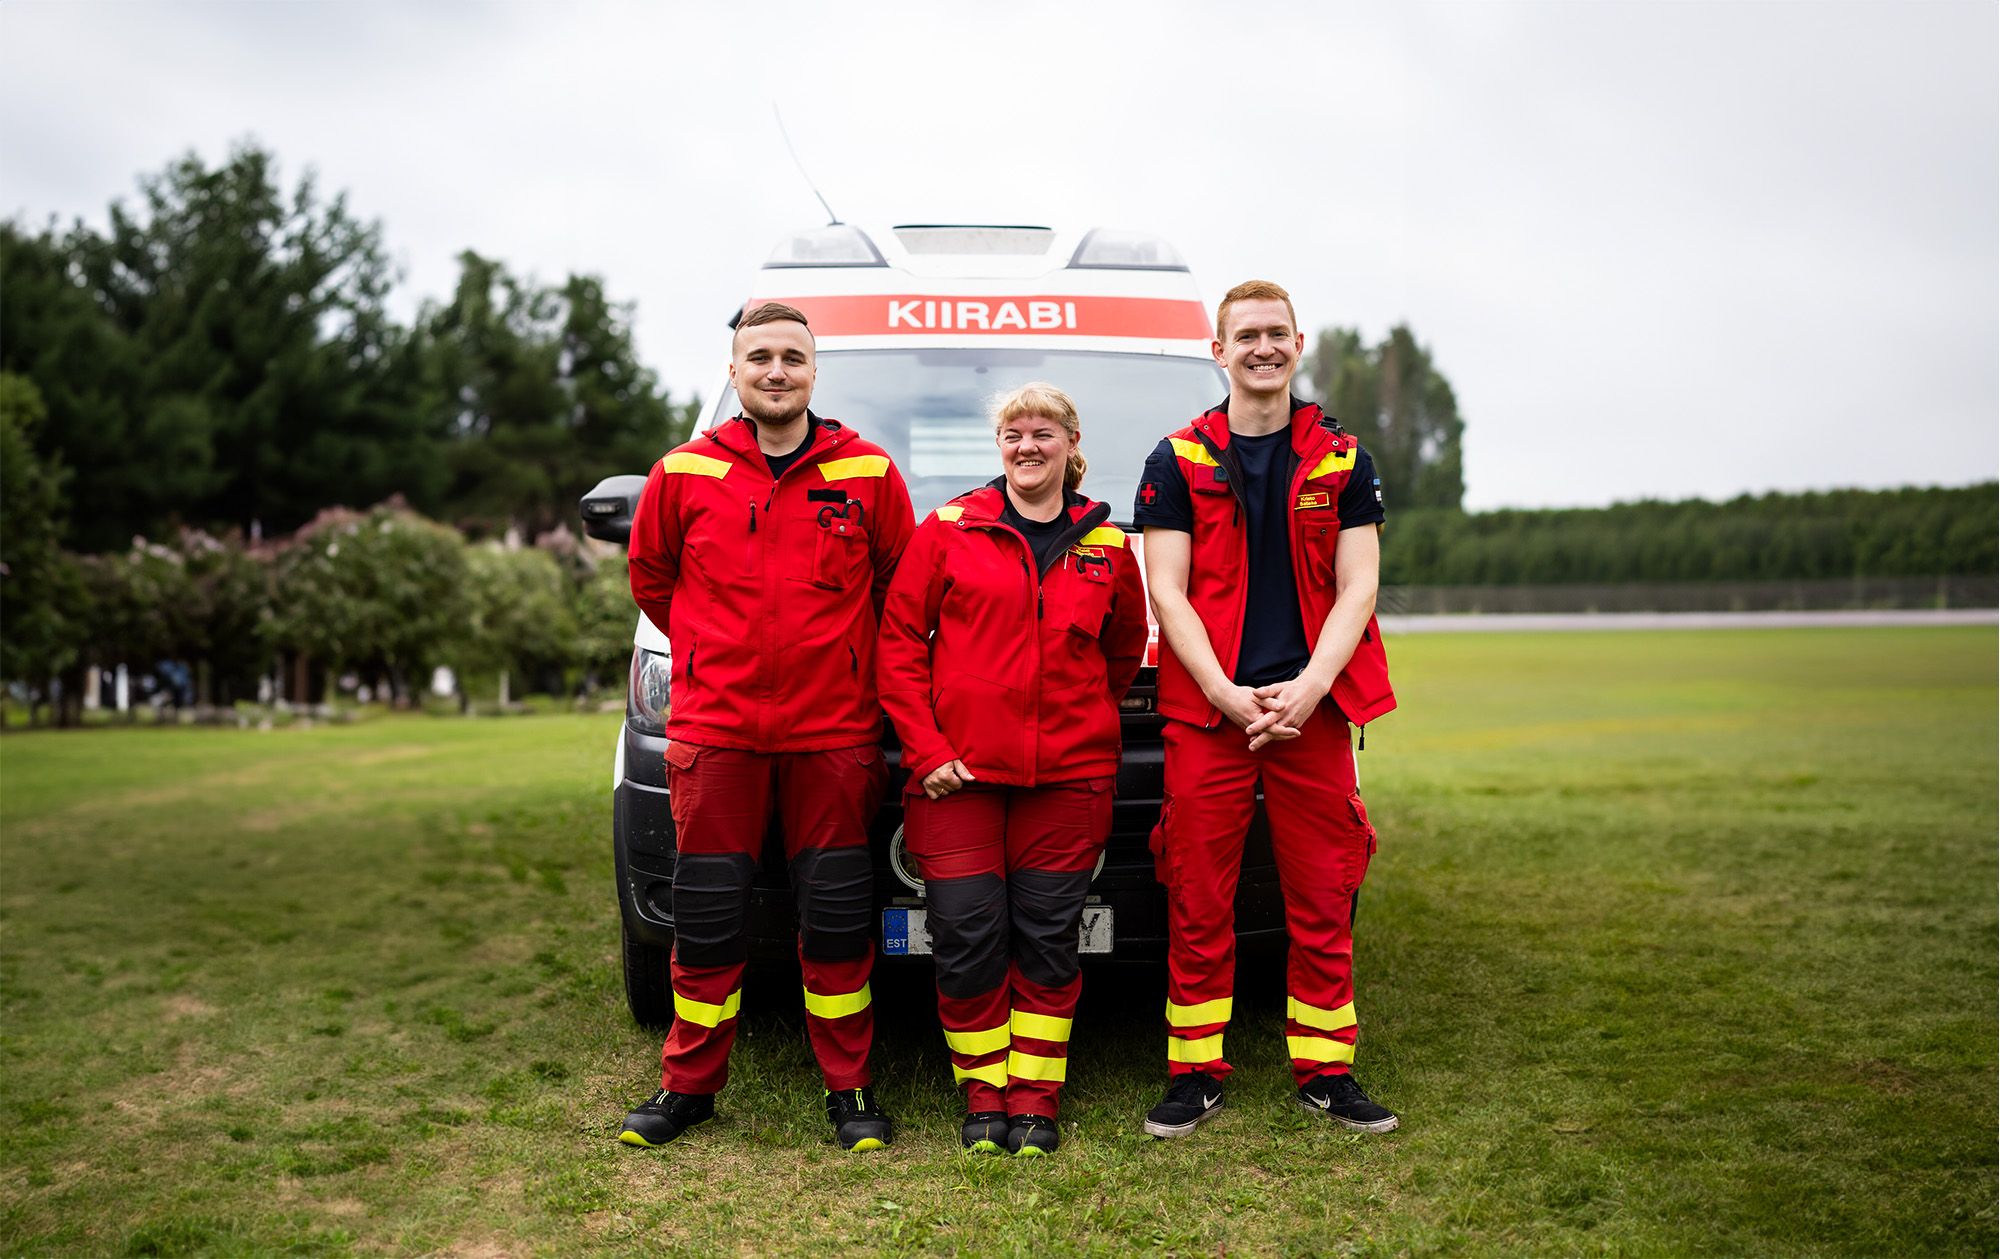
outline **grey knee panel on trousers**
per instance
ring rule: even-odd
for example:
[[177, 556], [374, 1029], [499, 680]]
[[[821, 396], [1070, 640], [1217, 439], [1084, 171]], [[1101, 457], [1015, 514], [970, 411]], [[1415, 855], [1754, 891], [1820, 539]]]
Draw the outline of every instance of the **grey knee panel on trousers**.
[[926, 881], [925, 892], [929, 907], [927, 922], [931, 936], [937, 985], [943, 996], [959, 999], [985, 995], [1006, 982], [1008, 962], [1007, 885], [998, 874], [983, 874], [963, 878]]
[[681, 854], [677, 858], [673, 882], [673, 900], [675, 920], [675, 958], [685, 965], [715, 966], [739, 964], [747, 959], [747, 910], [755, 860], [747, 854]]
[[1068, 872], [1017, 870], [1009, 876], [1009, 904], [1012, 933], [1012, 957], [1024, 976], [1035, 983], [1056, 988], [1068, 983], [1079, 974], [1078, 949], [1080, 919], [1093, 871], [1087, 870]]
[[873, 942], [872, 901], [872, 863], [868, 848], [859, 845], [836, 848], [810, 848], [801, 850], [792, 860], [789, 868], [797, 905], [802, 952], [807, 956], [825, 959], [845, 959], [866, 956]]

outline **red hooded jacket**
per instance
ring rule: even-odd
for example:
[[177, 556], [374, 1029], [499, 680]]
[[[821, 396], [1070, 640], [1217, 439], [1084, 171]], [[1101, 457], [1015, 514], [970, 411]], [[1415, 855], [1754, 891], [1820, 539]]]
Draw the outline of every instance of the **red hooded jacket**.
[[915, 782], [952, 759], [962, 760], [979, 782], [1024, 786], [1116, 775], [1122, 748], [1118, 704], [1139, 669], [1148, 638], [1145, 594], [1137, 559], [1123, 531], [1104, 524], [1110, 507], [1067, 492], [1065, 508], [1072, 525], [1051, 550], [1049, 566], [1039, 572], [1027, 539], [999, 519], [1006, 500], [1002, 480], [939, 507], [920, 525], [889, 591], [880, 633], [878, 675], [882, 702], [904, 746], [903, 762]]
[[[1233, 675], [1237, 666], [1248, 588], [1248, 550], [1241, 506], [1231, 487], [1243, 474], [1228, 451], [1230, 435], [1226, 410], [1218, 408], [1167, 437], [1190, 489], [1195, 512], [1188, 590], [1189, 603], [1202, 620], [1223, 673]], [[1308, 650], [1313, 649], [1336, 599], [1335, 566], [1341, 493], [1354, 466], [1357, 441], [1324, 416], [1317, 404], [1303, 403], [1292, 413], [1289, 487], [1291, 559]], [[1372, 614], [1352, 657], [1330, 691], [1346, 719], [1362, 726], [1396, 707], [1378, 626]], [[1162, 637], [1158, 665], [1158, 710], [1162, 715], [1208, 728], [1219, 724], [1220, 715]]]
[[874, 744], [881, 735], [872, 656], [882, 599], [914, 527], [912, 506], [901, 475], [885, 452], [837, 422], [813, 416], [809, 448], [774, 482], [750, 422], [735, 418], [670, 452], [653, 469], [636, 508], [629, 550], [631, 587], [638, 606], [667, 635], [673, 650], [667, 738], [705, 746], [768, 753], [812, 751]]

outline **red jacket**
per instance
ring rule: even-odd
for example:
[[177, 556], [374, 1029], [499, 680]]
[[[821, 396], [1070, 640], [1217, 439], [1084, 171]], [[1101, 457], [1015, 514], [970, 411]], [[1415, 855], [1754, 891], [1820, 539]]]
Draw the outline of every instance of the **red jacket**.
[[675, 449], [654, 466], [636, 509], [629, 551], [632, 589], [637, 604], [670, 641], [673, 652], [667, 737], [700, 745], [766, 753], [811, 751], [873, 744], [881, 735], [872, 656], [882, 599], [914, 526], [910, 498], [899, 472], [885, 452], [835, 421], [813, 417], [812, 445], [774, 482], [750, 424], [739, 416]]
[[[1238, 661], [1248, 586], [1248, 550], [1241, 506], [1231, 488], [1242, 472], [1218, 479], [1216, 472], [1234, 462], [1228, 451], [1230, 436], [1226, 409], [1212, 410], [1169, 436], [1195, 510], [1188, 592], [1190, 603], [1203, 622], [1223, 673], [1233, 676]], [[1308, 650], [1313, 649], [1335, 599], [1335, 554], [1340, 529], [1338, 501], [1354, 464], [1355, 437], [1337, 430], [1316, 404], [1299, 404], [1292, 414], [1289, 488], [1291, 558]], [[1362, 726], [1396, 707], [1378, 627], [1372, 615], [1352, 658], [1334, 683], [1330, 694], [1348, 720]], [[1209, 728], [1217, 725], [1221, 716], [1163, 638], [1160, 643], [1157, 706], [1162, 715]]]
[[882, 620], [878, 665], [881, 700], [904, 746], [903, 764], [917, 781], [954, 758], [963, 761], [979, 782], [1024, 786], [1117, 775], [1121, 746], [1118, 704], [1141, 664], [1148, 637], [1144, 588], [1135, 554], [1122, 530], [1104, 524], [1110, 508], [1071, 492], [1065, 495], [1071, 530], [1060, 537], [1047, 569], [1039, 572], [1025, 537], [999, 520], [1006, 493], [997, 480], [938, 509], [920, 525], [890, 589]]

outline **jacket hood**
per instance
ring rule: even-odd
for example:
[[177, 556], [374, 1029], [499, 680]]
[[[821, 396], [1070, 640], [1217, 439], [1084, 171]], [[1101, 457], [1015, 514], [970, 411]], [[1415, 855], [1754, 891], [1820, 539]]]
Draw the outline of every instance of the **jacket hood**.
[[[739, 415], [708, 431], [706, 435], [710, 441], [747, 462], [754, 451], [761, 462], [762, 458], [754, 423]], [[809, 409], [807, 415], [813, 436], [801, 458], [806, 459], [838, 448], [859, 437], [858, 433], [835, 420], [818, 416]]]
[[[1332, 421], [1332, 428], [1327, 426], [1325, 413], [1318, 404], [1290, 395], [1291, 421], [1291, 448], [1302, 456], [1311, 452], [1321, 439], [1320, 433], [1336, 434], [1341, 431], [1337, 420]], [[1231, 436], [1228, 421], [1229, 399], [1226, 395], [1222, 401], [1194, 421], [1193, 426], [1201, 431], [1219, 448], [1227, 448]]]

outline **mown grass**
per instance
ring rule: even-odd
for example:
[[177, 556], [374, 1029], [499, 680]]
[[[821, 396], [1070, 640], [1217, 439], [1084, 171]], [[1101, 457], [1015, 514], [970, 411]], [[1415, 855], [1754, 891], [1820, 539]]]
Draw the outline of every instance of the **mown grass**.
[[948, 1066], [922, 973], [878, 971], [878, 1089], [903, 1126], [886, 1155], [839, 1156], [826, 1141], [792, 975], [754, 972], [724, 1120], [665, 1152], [632, 1152], [611, 1141], [624, 1112], [655, 1080], [658, 1043], [623, 1015], [606, 840], [613, 715], [476, 721], [416, 717], [293, 731], [118, 730], [12, 736], [0, 744], [0, 1249], [10, 1254], [874, 1254], [1990, 1254], [1996, 1251], [1995, 633], [1985, 629], [1413, 637], [1390, 644], [1405, 709], [1370, 729], [1363, 784], [1383, 838], [1360, 914], [1361, 1079], [1407, 1119], [1389, 1138], [1337, 1136], [1287, 1109], [1275, 966], [1261, 963], [1231, 1037], [1231, 1109], [1193, 1140], [1155, 1144], [1136, 1129], [1162, 1082], [1159, 971], [1145, 967], [1089, 973], [1059, 1156], [1036, 1163], [959, 1156]]

